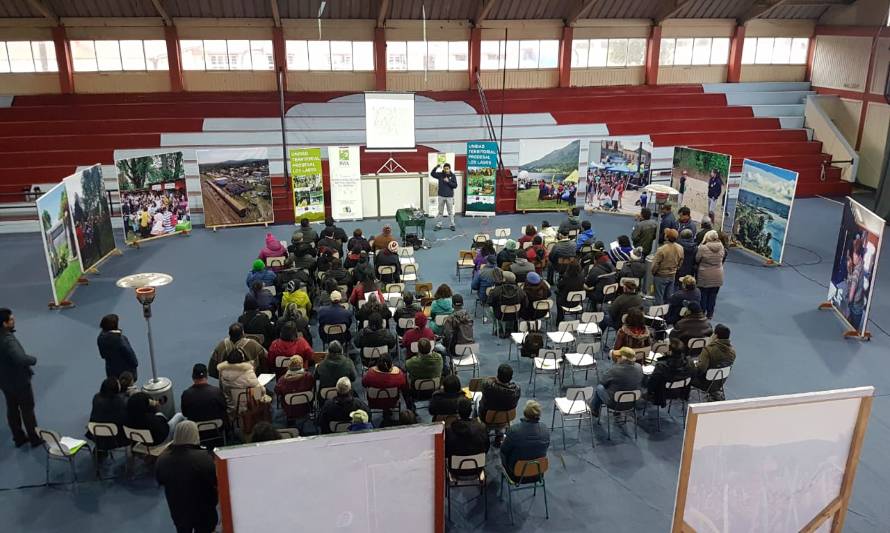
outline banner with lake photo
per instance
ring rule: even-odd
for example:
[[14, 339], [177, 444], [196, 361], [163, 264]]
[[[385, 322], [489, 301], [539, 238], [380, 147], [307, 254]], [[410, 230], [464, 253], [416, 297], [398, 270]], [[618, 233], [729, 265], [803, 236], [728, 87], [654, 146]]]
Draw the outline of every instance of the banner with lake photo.
[[681, 206], [689, 207], [692, 219], [698, 223], [708, 216], [714, 228], [721, 228], [724, 215], [728, 176], [731, 164], [731, 156], [727, 155], [684, 147], [675, 147], [673, 157], [671, 186], [679, 192], [678, 205], [674, 206], [674, 213]]
[[579, 174], [580, 140], [548, 139], [520, 139], [516, 207], [516, 211], [553, 210], [566, 210], [575, 206]]
[[886, 221], [847, 196], [840, 227], [828, 293], [828, 298], [832, 305], [851, 328], [864, 336], [874, 289], [883, 233]]
[[292, 182], [295, 222], [298, 223], [303, 217], [311, 221], [319, 221], [325, 219], [322, 174], [321, 153], [320, 148], [297, 148], [289, 150], [290, 175]]
[[643, 189], [650, 183], [652, 144], [648, 142], [613, 140], [591, 141], [589, 145], [587, 169], [578, 186], [575, 202], [589, 211], [598, 210], [619, 214], [638, 215], [651, 198]]
[[732, 234], [735, 241], [746, 250], [776, 263], [781, 263], [787, 230], [795, 194], [798, 174], [794, 172], [763, 163], [746, 159], [743, 163], [740, 187], [735, 209], [735, 215]]
[[359, 146], [328, 146], [328, 155], [330, 178], [331, 206], [332, 216], [336, 221], [345, 220], [359, 220], [363, 218], [362, 188], [360, 164], [360, 151]]
[[74, 224], [71, 214], [66, 183], [63, 181], [45, 193], [35, 201], [41, 228], [41, 235], [51, 281], [54, 303], [59, 306], [72, 292], [82, 274], [82, 270], [79, 259]]
[[192, 228], [182, 152], [178, 151], [125, 159], [116, 161], [125, 240], [128, 243], [190, 231]]
[[267, 148], [241, 148], [200, 150], [196, 150], [204, 212], [204, 223], [206, 228], [274, 223], [274, 214], [272, 203], [271, 182]]
[[74, 225], [78, 248], [78, 254], [82, 270], [86, 271], [97, 264], [109, 254], [116, 250], [116, 246], [111, 219], [111, 210], [105, 188], [101, 165], [98, 164], [77, 172], [64, 180], [67, 190], [67, 197], [70, 207]]
[[473, 141], [467, 143], [467, 181], [465, 215], [495, 215], [496, 177], [498, 165], [498, 144], [494, 141]]

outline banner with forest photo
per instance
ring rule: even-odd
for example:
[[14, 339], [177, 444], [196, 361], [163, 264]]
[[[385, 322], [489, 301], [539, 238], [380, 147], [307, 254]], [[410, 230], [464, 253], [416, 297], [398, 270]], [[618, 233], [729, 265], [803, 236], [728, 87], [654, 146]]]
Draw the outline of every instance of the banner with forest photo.
[[120, 160], [116, 162], [125, 239], [127, 243], [189, 231], [192, 229], [182, 152], [171, 152]]
[[78, 280], [82, 274], [73, 220], [71, 215], [66, 183], [63, 181], [45, 193], [36, 200], [36, 206], [40, 222], [41, 234], [51, 282], [54, 305], [61, 305], [77, 285]]
[[65, 178], [67, 197], [74, 225], [79, 257], [82, 270], [87, 271], [116, 249], [116, 245], [111, 220], [111, 208], [104, 184], [102, 166], [97, 164]]

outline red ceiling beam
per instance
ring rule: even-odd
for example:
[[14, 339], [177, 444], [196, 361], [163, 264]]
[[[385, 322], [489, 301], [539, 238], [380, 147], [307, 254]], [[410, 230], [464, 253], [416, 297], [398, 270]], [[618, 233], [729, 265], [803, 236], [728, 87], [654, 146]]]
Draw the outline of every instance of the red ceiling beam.
[[183, 79], [183, 73], [181, 55], [179, 44], [178, 33], [176, 26], [164, 26], [165, 39], [168, 55], [168, 64], [171, 92], [181, 92], [185, 90]]
[[662, 27], [659, 25], [653, 25], [651, 30], [647, 45], [647, 50], [645, 66], [645, 81], [646, 85], [658, 85], [658, 76], [660, 52], [660, 47], [662, 32]]
[[742, 66], [742, 58], [745, 36], [745, 25], [737, 25], [731, 40], [727, 73], [727, 82], [734, 83], [739, 83]]
[[376, 27], [374, 33], [374, 41], [373, 41], [375, 61], [375, 90], [382, 91], [386, 91], [386, 46], [385, 29], [381, 27]]
[[564, 26], [560, 43], [559, 60], [559, 87], [571, 87], [571, 66], [572, 54], [573, 28], [570, 26]]
[[52, 28], [52, 34], [57, 61], [60, 90], [62, 94], [73, 94], [75, 90], [73, 75], [73, 66], [70, 45], [66, 35], [66, 31], [64, 26], [56, 26]]

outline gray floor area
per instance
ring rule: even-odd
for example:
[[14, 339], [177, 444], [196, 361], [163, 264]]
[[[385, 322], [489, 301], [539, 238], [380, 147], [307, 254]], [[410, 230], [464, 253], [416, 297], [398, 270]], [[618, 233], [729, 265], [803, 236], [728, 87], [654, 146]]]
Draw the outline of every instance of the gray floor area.
[[[94, 343], [101, 315], [115, 311], [140, 357], [142, 378], [149, 376], [147, 345], [140, 310], [132, 293], [115, 287], [115, 279], [134, 272], [157, 271], [173, 274], [175, 282], [159, 291], [153, 321], [160, 374], [174, 379], [177, 395], [188, 385], [191, 364], [206, 361], [213, 346], [240, 311], [245, 275], [268, 230], [259, 227], [209, 231], [199, 230], [188, 237], [170, 237], [112, 259], [72, 296], [78, 307], [60, 312], [46, 311], [50, 292], [39, 235], [3, 235], [0, 239], [4, 259], [0, 265], [0, 305], [15, 309], [20, 340], [39, 360], [34, 381], [39, 424], [70, 435], [82, 435], [91, 400], [105, 372]], [[890, 275], [879, 272], [872, 311], [874, 340], [868, 343], [842, 340], [842, 326], [833, 314], [816, 308], [825, 298], [842, 205], [822, 198], [796, 202], [783, 267], [763, 268], [757, 260], [733, 250], [714, 318], [731, 326], [738, 357], [729, 386], [730, 399], [874, 384], [877, 395], [858, 472], [846, 530], [852, 532], [890, 531], [886, 491], [890, 478], [890, 402], [886, 396], [890, 379], [890, 339], [881, 329], [890, 330]], [[554, 435], [549, 476], [550, 520], [545, 520], [541, 494], [532, 504], [530, 491], [515, 499], [517, 526], [511, 527], [495, 482], [489, 491], [489, 520], [483, 524], [481, 501], [470, 501], [472, 490], [457, 496], [452, 531], [521, 531], [668, 530], [672, 513], [683, 430], [679, 417], [655, 432], [654, 421], [642, 421], [637, 442], [613, 430], [613, 441], [606, 441], [604, 426], [596, 429], [597, 448], [593, 449], [586, 433], [580, 443], [571, 429], [565, 451], [560, 438]], [[117, 531], [151, 532], [172, 530], [163, 496], [148, 476], [133, 480], [94, 481], [89, 461], [83, 458], [78, 467], [82, 481], [75, 490], [68, 486], [41, 487], [44, 477], [43, 450], [15, 449], [5, 423], [0, 427], [0, 517], [16, 531], [94, 531], [112, 524]], [[560, 221], [563, 214], [502, 215], [490, 220], [459, 219], [457, 232], [438, 232], [432, 249], [417, 252], [422, 279], [456, 286], [466, 297], [470, 295], [468, 278], [456, 283], [453, 261], [475, 231], [509, 226], [515, 232], [524, 222]], [[507, 346], [476, 321], [484, 374], [491, 375], [506, 356]], [[591, 219], [600, 239], [607, 241], [631, 229], [631, 218], [595, 215]], [[545, 406], [544, 418], [549, 424], [554, 390], [542, 379], [536, 396]], [[292, 227], [278, 226], [269, 229], [281, 239], [289, 238]], [[527, 398], [528, 364], [517, 378]], [[376, 232], [381, 221], [361, 222], [367, 233]], [[270, 508], [259, 512], [274, 512], [274, 502], [289, 495], [270, 495]], [[68, 474], [63, 465], [56, 465], [54, 479]], [[293, 496], [312, 487], [295, 486]], [[345, 223], [348, 232], [357, 224]]]

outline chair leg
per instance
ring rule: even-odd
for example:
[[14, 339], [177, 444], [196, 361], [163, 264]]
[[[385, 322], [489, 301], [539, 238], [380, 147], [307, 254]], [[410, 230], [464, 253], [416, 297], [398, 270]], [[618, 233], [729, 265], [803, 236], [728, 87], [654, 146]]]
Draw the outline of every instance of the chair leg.
[[549, 510], [547, 498], [546, 483], [544, 478], [542, 475], [541, 482], [544, 495], [545, 511], [545, 518], [549, 520]]
[[46, 459], [45, 470], [46, 478], [45, 485], [49, 487], [49, 464], [50, 458], [49, 460], [49, 455], [47, 452]]
[[484, 518], [487, 522], [488, 507], [487, 500], [487, 483], [481, 482], [480, 488], [482, 493], [484, 508]]

